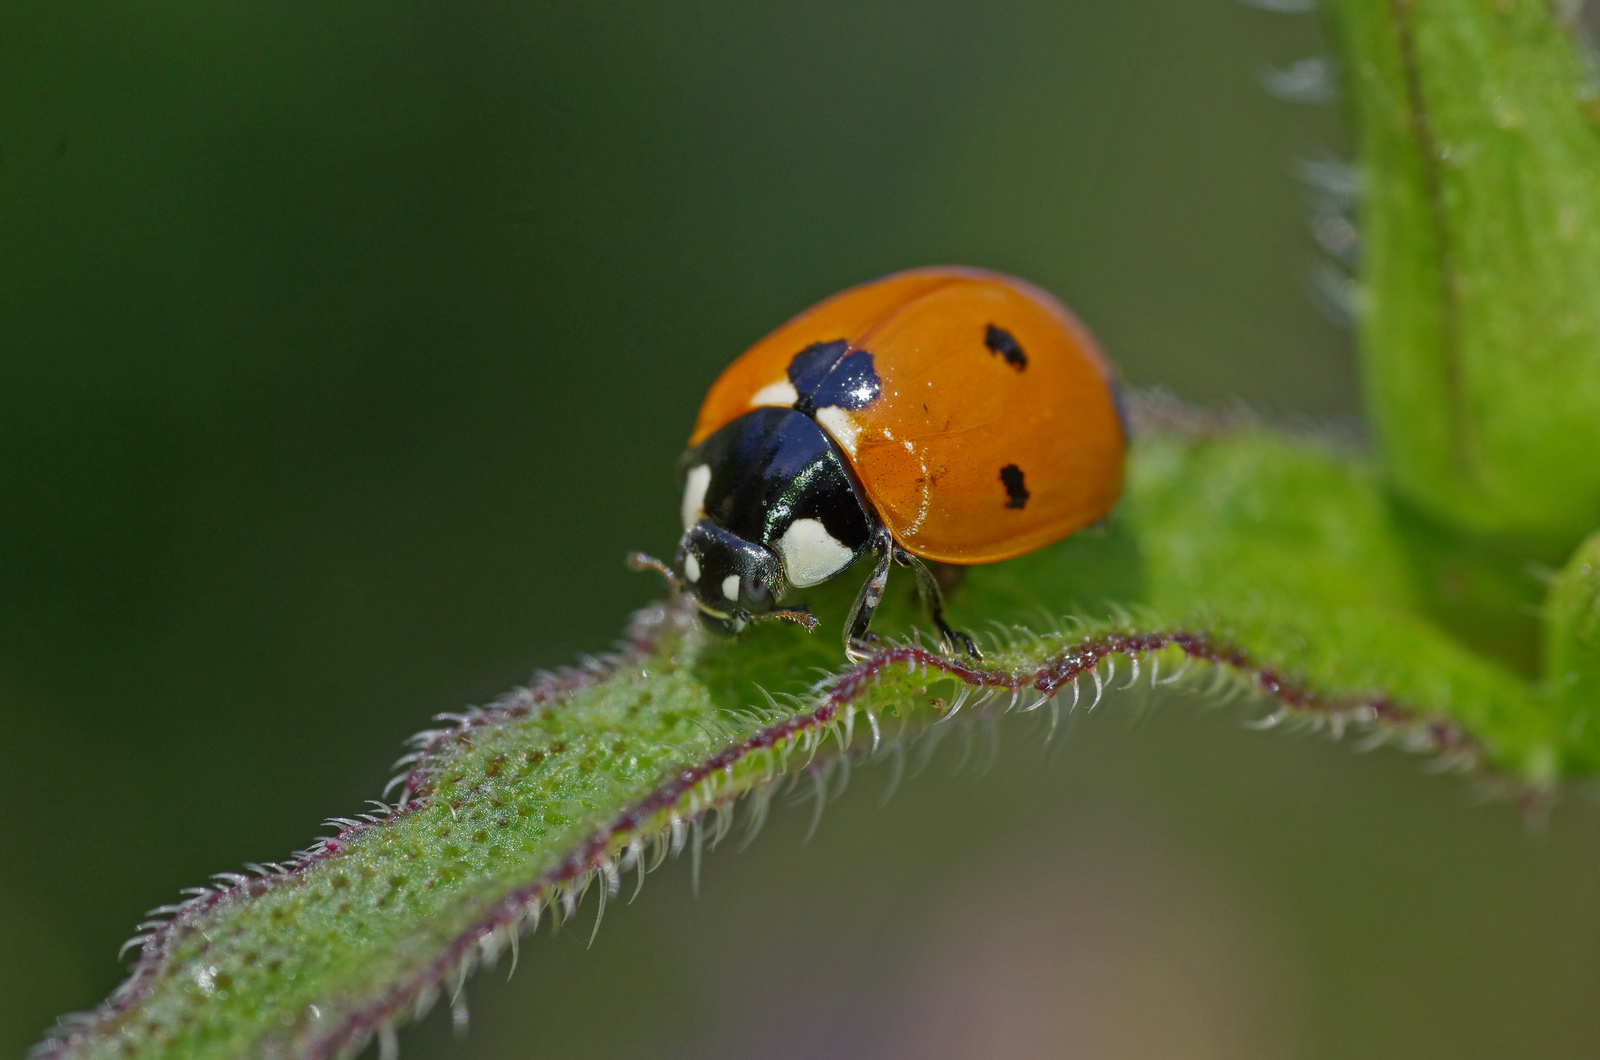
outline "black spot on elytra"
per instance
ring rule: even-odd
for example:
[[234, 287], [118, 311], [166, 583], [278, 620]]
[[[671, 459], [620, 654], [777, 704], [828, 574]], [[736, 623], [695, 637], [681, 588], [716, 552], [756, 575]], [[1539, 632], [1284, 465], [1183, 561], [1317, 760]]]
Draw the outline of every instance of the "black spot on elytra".
[[999, 476], [1009, 497], [1006, 504], [1008, 508], [1023, 509], [1031, 495], [1025, 487], [1023, 473], [1017, 465], [1012, 464], [1001, 468]]
[[847, 340], [839, 339], [813, 344], [796, 353], [786, 372], [798, 395], [794, 408], [810, 417], [818, 408], [837, 407], [848, 410], [864, 408], [876, 400], [881, 392], [881, 383], [876, 373], [872, 354], [864, 350], [850, 350]]
[[984, 343], [991, 352], [1002, 356], [1008, 364], [1020, 371], [1025, 370], [1027, 363], [1027, 357], [1021, 346], [1011, 334], [993, 324], [989, 324], [986, 329]]

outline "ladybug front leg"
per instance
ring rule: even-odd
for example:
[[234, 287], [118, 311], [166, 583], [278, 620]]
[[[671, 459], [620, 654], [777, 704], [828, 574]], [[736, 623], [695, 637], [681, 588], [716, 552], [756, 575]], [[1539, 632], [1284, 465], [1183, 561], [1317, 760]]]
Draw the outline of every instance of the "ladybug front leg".
[[948, 625], [944, 617], [942, 592], [936, 577], [922, 561], [897, 547], [893, 550], [895, 563], [912, 568], [916, 575], [918, 592], [923, 606], [940, 632], [942, 649], [949, 655], [962, 650], [973, 659], [981, 660], [982, 656], [976, 643], [971, 636]]
[[860, 663], [870, 654], [870, 645], [880, 639], [868, 630], [873, 616], [883, 597], [895, 549], [892, 538], [886, 529], [879, 529], [874, 536], [871, 547], [877, 558], [872, 574], [858, 593], [845, 624], [844, 646], [847, 657], [851, 662]]

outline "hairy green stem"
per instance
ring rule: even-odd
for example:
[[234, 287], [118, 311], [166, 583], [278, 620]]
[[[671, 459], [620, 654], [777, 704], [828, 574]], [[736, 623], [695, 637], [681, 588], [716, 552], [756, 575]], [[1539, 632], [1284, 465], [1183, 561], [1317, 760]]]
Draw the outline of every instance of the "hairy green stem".
[[[1593, 750], [1553, 740], [1539, 689], [1470, 654], [1412, 609], [1409, 582], [1374, 479], [1358, 456], [1245, 428], [1220, 435], [1149, 437], [1135, 452], [1128, 500], [1110, 526], [1013, 563], [973, 571], [951, 600], [952, 613], [979, 632], [997, 622], [983, 665], [943, 657], [917, 644], [910, 586], [886, 601], [885, 628], [903, 636], [860, 665], [839, 670], [834, 637], [775, 627], [732, 642], [707, 639], [683, 605], [646, 612], [619, 653], [543, 680], [421, 735], [399, 778], [399, 803], [335, 823], [339, 832], [286, 862], [227, 875], [145, 927], [132, 976], [100, 1009], [66, 1025], [42, 1048], [43, 1056], [344, 1056], [457, 990], [470, 969], [515, 948], [517, 937], [543, 919], [568, 919], [587, 890], [600, 907], [620, 893], [624, 876], [722, 837], [734, 802], [748, 795], [757, 822], [774, 784], [792, 776], [826, 790], [826, 768], [842, 755], [873, 756], [930, 727], [1013, 711], [1048, 719], [1096, 704], [1136, 681], [1220, 681], [1212, 690], [1246, 688], [1273, 701], [1264, 723], [1301, 719], [1394, 741], [1540, 797], [1570, 758]], [[849, 586], [824, 590], [813, 601], [827, 629], [841, 621]], [[816, 665], [829, 675], [819, 682], [800, 676]]]

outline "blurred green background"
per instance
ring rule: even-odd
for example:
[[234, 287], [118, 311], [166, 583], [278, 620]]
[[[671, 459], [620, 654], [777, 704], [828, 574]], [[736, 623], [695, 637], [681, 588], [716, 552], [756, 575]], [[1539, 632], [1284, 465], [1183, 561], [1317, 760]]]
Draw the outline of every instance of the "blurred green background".
[[[1345, 142], [1336, 108], [1291, 106], [1261, 91], [1261, 72], [1322, 51], [1315, 22], [1211, 0], [600, 4], [59, 4], [16, 0], [0, 9], [0, 986], [0, 1052], [16, 1056], [60, 1012], [94, 1005], [122, 976], [114, 952], [146, 910], [215, 872], [282, 856], [379, 793], [403, 738], [429, 719], [607, 644], [659, 585], [622, 567], [627, 549], [671, 551], [677, 515], [673, 465], [703, 390], [723, 364], [772, 325], [838, 288], [902, 266], [956, 261], [1016, 272], [1059, 292], [1097, 332], [1131, 381], [1304, 420], [1354, 422], [1358, 407], [1347, 337], [1316, 314], [1298, 160], [1336, 156]], [[1395, 753], [1242, 731], [1242, 711], [1129, 692], [1086, 720], [1049, 757], [1026, 722], [1001, 725], [999, 764], [979, 780], [945, 752], [879, 810], [886, 769], [865, 769], [805, 846], [806, 808], [780, 813], [746, 853], [711, 856], [697, 900], [674, 863], [586, 949], [587, 924], [524, 944], [520, 971], [473, 983], [473, 1033], [455, 1043], [440, 1012], [401, 1039], [407, 1056], [1575, 1057], [1600, 1055], [1600, 815], [1581, 799], [1560, 808], [1546, 830]]]

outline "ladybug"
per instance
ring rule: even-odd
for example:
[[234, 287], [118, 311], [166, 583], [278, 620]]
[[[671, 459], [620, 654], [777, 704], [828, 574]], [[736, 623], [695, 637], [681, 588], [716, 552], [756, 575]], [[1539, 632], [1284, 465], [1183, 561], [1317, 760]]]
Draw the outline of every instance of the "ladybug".
[[1085, 328], [1051, 295], [1018, 279], [976, 269], [943, 267], [904, 271], [847, 290], [798, 315], [747, 350], [721, 373], [704, 400], [680, 465], [684, 533], [672, 567], [638, 554], [633, 565], [655, 569], [693, 596], [705, 626], [730, 636], [757, 619], [784, 619], [816, 627], [809, 611], [778, 606], [787, 589], [815, 586], [842, 573], [870, 551], [877, 559], [849, 614], [844, 633], [846, 655], [858, 660], [893, 564], [909, 568], [946, 651], [978, 652], [971, 638], [947, 625], [938, 581], [924, 561], [961, 565], [990, 563], [1030, 553], [1105, 517], [1121, 491], [1126, 437], [1113, 370]]

